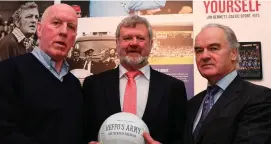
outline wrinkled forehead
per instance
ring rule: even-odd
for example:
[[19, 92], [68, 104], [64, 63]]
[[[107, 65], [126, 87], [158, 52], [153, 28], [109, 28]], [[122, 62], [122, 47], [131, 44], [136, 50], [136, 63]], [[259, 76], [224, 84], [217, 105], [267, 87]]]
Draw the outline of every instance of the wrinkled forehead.
[[36, 8], [29, 8], [31, 9], [26, 9], [21, 12], [21, 16], [30, 15], [39, 15], [38, 9]]
[[72, 21], [77, 22], [77, 16], [76, 12], [72, 8], [64, 6], [59, 6], [57, 7], [52, 7], [48, 13], [48, 17], [53, 18], [57, 18], [67, 21]]
[[143, 24], [138, 24], [134, 26], [122, 26], [120, 29], [120, 35], [127, 35], [136, 34], [147, 35], [145, 36], [149, 35], [149, 33], [147, 27]]
[[140, 22], [136, 23], [131, 23], [133, 22], [129, 23], [125, 23], [120, 26], [121, 30], [123, 28], [138, 28], [138, 27], [142, 28], [146, 28], [147, 30], [147, 26], [143, 23], [138, 23]]
[[220, 43], [228, 41], [226, 39], [226, 37], [224, 31], [222, 29], [214, 27], [209, 27], [211, 28], [206, 28], [204, 29], [200, 32], [199, 33], [196, 37], [195, 39], [195, 43], [196, 45], [201, 44], [205, 44]]
[[52, 20], [60, 20], [65, 22], [77, 24], [77, 19], [72, 17], [68, 17], [61, 15], [53, 15], [49, 18], [52, 22]]
[[62, 13], [64, 12], [57, 13], [59, 12], [55, 12], [51, 13], [47, 18], [46, 21], [50, 23], [51, 22], [55, 21], [68, 22], [66, 23], [71, 24], [77, 27], [78, 23], [77, 19], [77, 15], [76, 17], [71, 16], [71, 15], [69, 16], [65, 14]]

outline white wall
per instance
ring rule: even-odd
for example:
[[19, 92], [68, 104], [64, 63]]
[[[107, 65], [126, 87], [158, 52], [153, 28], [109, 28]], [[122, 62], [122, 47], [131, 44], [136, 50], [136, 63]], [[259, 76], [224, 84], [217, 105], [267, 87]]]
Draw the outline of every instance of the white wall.
[[[247, 42], [252, 41], [261, 41], [262, 47], [262, 57], [263, 79], [256, 81], [250, 81], [260, 85], [266, 86], [271, 88], [271, 67], [269, 67], [269, 62], [271, 59], [269, 56], [271, 53], [271, 36], [270, 38], [271, 30], [271, 15], [270, 17], [271, 9], [271, 0], [258, 0], [261, 5], [258, 12], [252, 12], [234, 13], [237, 14], [251, 13], [256, 13], [260, 15], [260, 17], [248, 18], [237, 18], [233, 19], [229, 18], [225, 19], [207, 19], [208, 14], [205, 13], [205, 9], [204, 5], [203, 0], [194, 0], [193, 7], [193, 14], [183, 15], [170, 15], [164, 16], [160, 15], [152, 16], [147, 16], [147, 17], [151, 24], [160, 24], [167, 25], [165, 24], [187, 25], [185, 24], [191, 25], [191, 22], [194, 26], [194, 37], [200, 30], [205, 24], [212, 23], [220, 23], [231, 27], [235, 32], [239, 41]], [[78, 37], [83, 32], [87, 32], [85, 33], [96, 31], [96, 32], [105, 31], [110, 32], [113, 36], [118, 23], [124, 17], [105, 17], [103, 18], [83, 18], [79, 20]], [[207, 81], [203, 78], [202, 78], [197, 69], [196, 65], [194, 65], [194, 84], [195, 94], [196, 94], [205, 89], [207, 85]], [[252, 0], [254, 5], [252, 7], [254, 8], [256, 0]], [[227, 15], [230, 13], [222, 13]], [[250, 6], [246, 6], [247, 9]], [[221, 14], [220, 12], [215, 14]]]
[[[235, 32], [239, 41], [261, 41], [262, 47], [262, 60], [263, 76], [263, 80], [254, 81], [256, 80], [250, 82], [271, 88], [271, 50], [271, 27], [270, 29], [271, 23], [271, 1], [264, 0], [260, 0], [261, 5], [259, 11], [253, 13], [259, 13], [261, 17], [255, 18], [247, 18], [225, 19], [214, 19], [210, 20], [206, 18], [208, 14], [205, 14], [205, 10], [204, 5], [202, 1], [196, 1], [193, 6], [194, 12], [194, 35], [198, 34], [202, 26], [209, 23], [220, 23], [228, 26], [232, 28]], [[204, 78], [202, 78], [197, 69], [195, 64], [194, 70], [195, 80], [195, 95], [206, 88], [207, 82]]]

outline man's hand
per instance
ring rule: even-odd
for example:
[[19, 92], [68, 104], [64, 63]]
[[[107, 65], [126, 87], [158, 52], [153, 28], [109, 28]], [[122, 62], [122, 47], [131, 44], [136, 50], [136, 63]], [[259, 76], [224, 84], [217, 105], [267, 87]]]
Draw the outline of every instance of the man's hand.
[[98, 144], [100, 143], [96, 141], [92, 141], [87, 144]]
[[160, 142], [156, 141], [146, 132], [144, 132], [143, 135], [144, 139], [146, 140], [147, 144], [160, 144]]
[[[162, 144], [160, 142], [156, 141], [146, 132], [144, 132], [143, 135], [144, 139], [146, 140], [147, 144]], [[100, 143], [96, 141], [92, 141], [87, 144], [98, 144]]]

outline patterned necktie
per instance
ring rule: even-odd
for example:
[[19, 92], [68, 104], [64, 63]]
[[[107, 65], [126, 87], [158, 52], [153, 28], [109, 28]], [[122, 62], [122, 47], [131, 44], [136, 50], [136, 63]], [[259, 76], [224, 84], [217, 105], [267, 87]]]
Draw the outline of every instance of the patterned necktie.
[[208, 86], [206, 95], [205, 96], [203, 104], [201, 116], [199, 121], [193, 133], [194, 138], [196, 139], [198, 135], [198, 133], [204, 121], [204, 120], [207, 116], [209, 112], [214, 104], [214, 96], [218, 91], [220, 88], [219, 86], [215, 85], [213, 86]]
[[137, 94], [136, 83], [134, 79], [137, 75], [141, 74], [141, 72], [139, 71], [133, 71], [131, 72], [127, 72], [126, 75], [128, 78], [127, 84], [126, 87], [124, 96], [123, 109], [124, 112], [129, 112], [135, 114], [137, 113], [136, 108], [137, 102], [136, 98], [137, 100]]

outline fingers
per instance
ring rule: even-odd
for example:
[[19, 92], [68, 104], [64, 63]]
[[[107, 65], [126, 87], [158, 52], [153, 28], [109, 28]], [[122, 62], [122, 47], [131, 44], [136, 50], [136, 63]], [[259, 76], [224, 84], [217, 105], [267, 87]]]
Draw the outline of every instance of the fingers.
[[96, 141], [92, 141], [87, 144], [98, 144], [100, 143]]
[[147, 144], [160, 144], [152, 138], [147, 132], [144, 132], [143, 135], [144, 139], [146, 140]]

